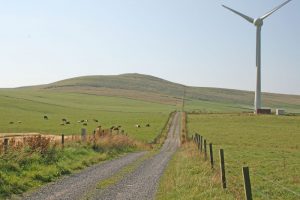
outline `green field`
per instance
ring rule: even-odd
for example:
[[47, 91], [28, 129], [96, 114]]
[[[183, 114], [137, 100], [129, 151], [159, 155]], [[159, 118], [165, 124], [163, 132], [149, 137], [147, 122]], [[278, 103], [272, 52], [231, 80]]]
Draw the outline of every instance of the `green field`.
[[223, 103], [198, 100], [189, 99], [185, 101], [185, 109], [183, 109], [187, 112], [202, 113], [230, 113], [235, 112], [233, 113], [248, 112], [252, 112], [252, 109], [248, 106], [235, 104], [229, 103]]
[[[51, 84], [13, 89], [0, 89], [0, 133], [21, 133], [36, 132], [46, 134], [79, 134], [82, 127], [82, 123], [78, 123], [79, 120], [89, 120], [88, 125], [85, 127], [90, 134], [99, 124], [103, 128], [109, 128], [113, 126], [122, 126], [121, 130], [138, 139], [145, 141], [151, 141], [160, 131], [166, 120], [169, 113], [173, 111], [182, 109], [182, 100], [185, 99], [184, 110], [195, 113], [231, 113], [252, 112], [254, 94], [252, 92], [227, 89], [196, 87], [190, 87], [175, 83], [151, 76], [139, 74], [123, 74], [112, 76], [92, 76], [80, 77], [59, 81]], [[263, 104], [273, 108], [283, 108], [289, 113], [300, 113], [300, 95], [287, 95], [263, 93]], [[72, 123], [68, 125], [61, 125], [63, 117]], [[49, 120], [43, 120], [44, 115], [48, 116]], [[142, 126], [140, 128], [135, 128], [136, 123]], [[94, 119], [100, 120], [97, 123], [92, 120]], [[150, 127], [146, 128], [145, 124], [150, 124]]]
[[[99, 124], [104, 128], [121, 125], [125, 132], [134, 137], [141, 140], [148, 141], [152, 140], [159, 132], [167, 119], [168, 115], [172, 110], [176, 110], [176, 106], [162, 104], [119, 97], [111, 97], [95, 95], [73, 93], [67, 92], [48, 91], [29, 89], [15, 89], [11, 90], [0, 90], [0, 114], [1, 118], [0, 125], [0, 133], [11, 133], [34, 132], [49, 134], [79, 134], [82, 127], [86, 127], [90, 134]], [[76, 121], [89, 119], [88, 126], [84, 126]], [[63, 117], [72, 123], [68, 125], [61, 125]], [[135, 124], [140, 124], [142, 128], [136, 128]], [[49, 120], [44, 120], [44, 115], [48, 116]], [[93, 119], [100, 120], [97, 124]], [[150, 124], [150, 127], [145, 127], [146, 124]], [[14, 125], [9, 123], [14, 121]], [[18, 123], [19, 120], [23, 123]]]
[[[103, 96], [100, 94], [83, 93], [79, 90], [73, 91], [49, 90], [33, 88], [24, 88], [20, 89], [0, 89], [0, 114], [1, 118], [0, 125], [0, 135], [4, 133], [27, 133], [31, 132], [47, 134], [79, 134], [82, 127], [87, 128], [88, 133], [92, 133], [95, 128], [100, 125], [104, 128], [108, 128], [121, 125], [124, 131], [135, 138], [145, 141], [151, 141], [160, 132], [162, 127], [167, 119], [169, 113], [175, 110], [181, 109], [182, 101], [176, 105], [172, 101], [166, 102], [164, 98], [160, 101], [155, 95], [152, 100], [150, 96], [148, 99], [135, 99], [123, 96]], [[185, 107], [186, 110], [200, 112], [249, 112], [249, 109], [226, 103], [211, 102], [198, 100], [186, 100]], [[89, 120], [88, 125], [84, 126], [77, 122], [81, 120]], [[63, 117], [68, 120], [70, 124], [61, 125]], [[136, 128], [135, 124], [140, 124], [142, 128]], [[48, 120], [44, 120], [44, 115], [48, 116]], [[150, 124], [150, 127], [145, 127], [146, 124]], [[97, 118], [98, 122], [92, 121]]]
[[246, 114], [204, 114], [202, 115], [188, 115], [188, 128], [190, 134], [197, 132], [205, 137], [208, 141], [213, 143], [214, 147], [214, 156], [216, 159], [216, 166], [218, 169], [218, 149], [223, 148], [225, 152], [225, 157], [228, 187], [228, 190], [238, 198], [243, 197], [243, 186], [241, 170], [243, 166], [249, 166], [251, 177], [253, 193], [255, 199], [296, 199], [300, 198], [291, 191], [295, 191], [299, 196], [300, 190], [300, 153], [299, 149], [300, 137], [300, 116], [280, 116], [264, 115], [258, 116]]

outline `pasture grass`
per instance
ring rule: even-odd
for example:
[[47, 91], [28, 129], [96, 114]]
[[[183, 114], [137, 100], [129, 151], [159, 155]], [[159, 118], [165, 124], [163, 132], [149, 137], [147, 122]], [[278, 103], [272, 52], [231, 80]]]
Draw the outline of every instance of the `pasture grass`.
[[[59, 134], [64, 133], [65, 135], [76, 134], [80, 134], [81, 128], [86, 128], [88, 133], [92, 133], [95, 128], [100, 125], [104, 128], [109, 128], [112, 126], [123, 126], [120, 128], [133, 137], [146, 142], [153, 140], [155, 136], [159, 133], [164, 124], [169, 114], [172, 110], [176, 110], [176, 106], [162, 104], [118, 97], [111, 97], [74, 93], [51, 91], [46, 92], [42, 90], [26, 89], [15, 89], [13, 90], [0, 90], [0, 134], [7, 133], [23, 133], [36, 132], [44, 134]], [[61, 125], [63, 117], [68, 120], [70, 124]], [[78, 123], [79, 120], [89, 120], [86, 127], [82, 123]], [[44, 115], [48, 116], [48, 120], [44, 120]], [[141, 125], [141, 128], [136, 128], [136, 124]], [[146, 124], [150, 124], [150, 127], [146, 127]], [[93, 121], [97, 118], [98, 122]]]
[[215, 168], [218, 169], [219, 163], [219, 158], [218, 151], [220, 148], [224, 149], [225, 155], [225, 161], [228, 190], [238, 199], [242, 199], [244, 196], [242, 174], [242, 166], [249, 166], [254, 199], [299, 199], [300, 189], [300, 116], [294, 116], [255, 115], [249, 114], [203, 114], [199, 115], [191, 114], [188, 117], [188, 128], [190, 136], [196, 132], [200, 134], [210, 142], [212, 142], [214, 147], [214, 157], [216, 160]]
[[184, 109], [186, 112], [193, 113], [233, 113], [248, 112], [252, 112], [253, 109], [250, 107], [246, 105], [240, 104], [225, 103], [209, 101], [200, 100], [190, 99], [186, 99], [185, 101], [185, 105]]

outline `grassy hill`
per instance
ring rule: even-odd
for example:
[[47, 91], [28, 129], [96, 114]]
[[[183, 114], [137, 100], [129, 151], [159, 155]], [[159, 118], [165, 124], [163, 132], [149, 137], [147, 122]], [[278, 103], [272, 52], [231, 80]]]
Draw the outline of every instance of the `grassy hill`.
[[[196, 110], [205, 111], [238, 111], [242, 110], [247, 111], [251, 110], [253, 106], [254, 92], [229, 89], [200, 87], [190, 87], [164, 80], [153, 76], [138, 74], [121, 74], [123, 75], [100, 76], [86, 76], [59, 81], [51, 84], [40, 86], [38, 87], [47, 90], [52, 90], [76, 92], [103, 95], [120, 96], [168, 104], [180, 105], [185, 91], [186, 105], [186, 109], [190, 111]], [[267, 93], [263, 93], [263, 106], [274, 108], [283, 108], [290, 112], [300, 112], [300, 95], [290, 95]]]
[[[69, 79], [45, 85], [26, 87], [11, 89], [0, 89], [0, 133], [9, 133], [36, 132], [52, 134], [78, 134], [81, 128], [86, 127], [90, 133], [98, 124], [106, 128], [121, 125], [124, 131], [136, 138], [142, 140], [150, 141], [159, 133], [170, 112], [174, 110], [180, 110], [182, 107], [182, 99], [185, 90], [185, 110], [193, 112], [252, 112], [252, 107], [254, 94], [251, 92], [235, 90], [212, 88], [190, 87], [175, 83], [151, 76], [136, 74], [124, 74], [113, 76], [88, 76]], [[294, 95], [286, 95], [265, 93], [263, 96], [264, 104], [274, 108], [278, 107], [286, 109], [289, 112], [300, 113], [300, 96]], [[89, 125], [85, 126], [77, 121], [89, 119]], [[67, 119], [72, 123], [61, 125], [63, 117]], [[43, 120], [44, 115], [48, 116], [50, 120]], [[140, 124], [142, 128], [136, 128], [135, 124]], [[152, 125], [147, 128], [144, 125], [149, 123]], [[95, 118], [100, 122], [93, 122]]]

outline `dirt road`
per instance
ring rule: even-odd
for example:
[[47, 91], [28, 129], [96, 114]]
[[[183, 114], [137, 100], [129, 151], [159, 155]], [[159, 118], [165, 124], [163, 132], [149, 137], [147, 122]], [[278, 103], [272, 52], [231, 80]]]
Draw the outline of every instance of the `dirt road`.
[[43, 187], [37, 191], [25, 197], [24, 199], [31, 200], [43, 199], [47, 200], [66, 199], [107, 199], [111, 200], [116, 199], [124, 200], [128, 199], [132, 200], [153, 199], [158, 187], [159, 180], [170, 159], [180, 144], [180, 114], [176, 113], [173, 119], [171, 127], [165, 142], [159, 153], [145, 160], [132, 172], [124, 176], [122, 180], [115, 184], [105, 189], [97, 189], [96, 186], [99, 182], [111, 176], [125, 166], [133, 162], [145, 154], [146, 152], [133, 153], [118, 159], [113, 160], [106, 163], [93, 166], [77, 174], [66, 177], [58, 181]]

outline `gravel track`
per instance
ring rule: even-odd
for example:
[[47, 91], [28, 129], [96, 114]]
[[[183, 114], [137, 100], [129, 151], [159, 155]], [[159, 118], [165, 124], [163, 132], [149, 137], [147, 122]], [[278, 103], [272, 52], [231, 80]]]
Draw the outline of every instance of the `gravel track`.
[[159, 153], [143, 162], [137, 169], [125, 177], [118, 183], [104, 190], [96, 189], [91, 199], [116, 200], [141, 200], [154, 199], [159, 184], [159, 180], [165, 169], [170, 159], [180, 145], [180, 120], [179, 113], [177, 113], [173, 119], [172, 125], [168, 134], [168, 137]]
[[130, 199], [131, 200], [141, 200], [154, 199], [158, 186], [160, 178], [170, 159], [180, 145], [180, 114], [176, 113], [172, 121], [172, 124], [166, 140], [159, 153], [144, 161], [137, 169], [130, 173], [117, 183], [105, 189], [96, 189], [97, 183], [110, 177], [124, 167], [146, 154], [146, 152], [131, 153], [120, 158], [102, 163], [97, 164], [85, 169], [78, 173], [63, 178], [55, 182], [45, 185], [36, 191], [29, 194], [25, 194], [23, 200], [74, 200], [85, 199], [124, 200]]
[[30, 194], [25, 195], [24, 200], [59, 200], [57, 199], [72, 200], [81, 199], [85, 196], [92, 190], [94, 190], [95, 186], [98, 182], [111, 176], [125, 166], [134, 161], [145, 154], [147, 152], [139, 152], [137, 153], [132, 153], [124, 156], [120, 158], [102, 163], [97, 164], [87, 168], [78, 173], [65, 177], [55, 182], [46, 185], [34, 192]]

